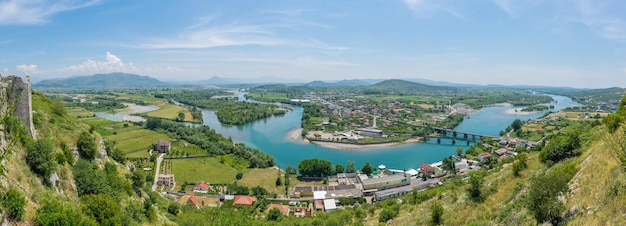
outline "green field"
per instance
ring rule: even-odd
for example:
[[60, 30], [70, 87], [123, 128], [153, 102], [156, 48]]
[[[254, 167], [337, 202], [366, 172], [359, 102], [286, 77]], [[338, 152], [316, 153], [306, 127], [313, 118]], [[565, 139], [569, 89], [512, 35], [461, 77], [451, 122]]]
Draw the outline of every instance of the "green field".
[[184, 112], [185, 116], [185, 121], [192, 121], [192, 116], [188, 109], [177, 105], [171, 104], [169, 104], [166, 100], [162, 99], [159, 99], [159, 100], [152, 103], [153, 104], [159, 108], [159, 109], [154, 111], [148, 112], [147, 113], [148, 116], [163, 118], [168, 119], [176, 119], [179, 113], [180, 112]]
[[190, 158], [186, 159], [175, 159], [167, 160], [172, 162], [172, 171], [175, 176], [176, 183], [181, 184], [185, 182], [191, 183], [195, 183], [199, 181], [205, 181], [212, 184], [226, 184], [234, 182], [236, 173], [237, 175], [237, 170], [220, 162], [217, 158]]

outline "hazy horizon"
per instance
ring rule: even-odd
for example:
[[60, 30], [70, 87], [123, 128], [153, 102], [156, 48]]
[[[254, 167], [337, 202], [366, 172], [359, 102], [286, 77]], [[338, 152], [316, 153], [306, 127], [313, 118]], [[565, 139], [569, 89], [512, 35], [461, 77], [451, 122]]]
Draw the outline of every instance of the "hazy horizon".
[[117, 71], [149, 76], [165, 81], [189, 81], [206, 80], [212, 77], [253, 79], [267, 77], [304, 82], [319, 80], [415, 78], [464, 84], [485, 85], [489, 84], [589, 88], [626, 87], [626, 17], [620, 9], [626, 8], [626, 1], [581, 0], [574, 2], [557, 0], [527, 1], [496, 0], [466, 1], [387, 0], [367, 1], [292, 1], [212, 2], [183, 1], [169, 2], [133, 2], [110, 0], [33, 1], [0, 0], [0, 54], [0, 74], [30, 75], [35, 82], [45, 79], [113, 72]]

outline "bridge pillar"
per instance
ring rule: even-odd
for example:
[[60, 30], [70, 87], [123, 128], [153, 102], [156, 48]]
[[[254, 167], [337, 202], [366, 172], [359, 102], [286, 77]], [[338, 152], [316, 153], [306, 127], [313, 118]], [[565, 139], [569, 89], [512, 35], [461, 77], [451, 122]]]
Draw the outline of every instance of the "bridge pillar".
[[453, 137], [457, 137], [457, 132], [455, 131], [453, 131]]
[[467, 146], [470, 146], [470, 140], [467, 140]]
[[440, 144], [441, 143], [441, 139], [439, 136], [437, 139], [437, 143]]
[[466, 134], [462, 134], [464, 135], [464, 139], [467, 139], [468, 138], [468, 134], [464, 133]]
[[474, 140], [476, 140], [475, 135], [473, 133], [472, 138]]
[[456, 142], [456, 141], [453, 137], [452, 142], [453, 146]]

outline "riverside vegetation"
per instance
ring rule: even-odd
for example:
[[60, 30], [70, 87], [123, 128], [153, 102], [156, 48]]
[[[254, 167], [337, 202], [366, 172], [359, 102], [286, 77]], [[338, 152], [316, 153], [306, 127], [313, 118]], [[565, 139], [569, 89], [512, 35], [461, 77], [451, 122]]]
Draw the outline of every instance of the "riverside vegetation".
[[[264, 187], [242, 188], [240, 184], [231, 186], [232, 191], [257, 195], [260, 201], [252, 207], [236, 209], [228, 201], [220, 207], [199, 209], [176, 203], [146, 188], [150, 178], [140, 170], [130, 173], [123, 164], [100, 157], [99, 152], [108, 152], [117, 161], [124, 163], [128, 161], [111, 142], [105, 142], [99, 131], [110, 130], [82, 122], [91, 118], [76, 119], [62, 105], [47, 98], [40, 93], [33, 92], [33, 121], [40, 138], [36, 141], [27, 136], [26, 129], [12, 115], [3, 116], [4, 137], [13, 144], [10, 152], [3, 151], [2, 157], [7, 160], [2, 166], [3, 180], [10, 182], [2, 190], [3, 215], [10, 222], [24, 222], [37, 225], [175, 225], [371, 225], [382, 224], [405, 225], [445, 224], [476, 225], [495, 224], [518, 225], [548, 222], [553, 224], [564, 223], [592, 225], [625, 224], [626, 220], [621, 213], [626, 206], [626, 194], [621, 188], [626, 185], [626, 150], [624, 121], [626, 117], [626, 98], [622, 99], [615, 113], [602, 118], [602, 123], [571, 123], [545, 139], [546, 145], [519, 155], [509, 163], [490, 163], [491, 171], [482, 170], [469, 173], [467, 181], [459, 174], [444, 179], [444, 185], [381, 202], [349, 205], [343, 210], [329, 213], [317, 213], [311, 218], [286, 217], [266, 210], [269, 192]], [[247, 149], [213, 132], [207, 127], [189, 128], [164, 119], [151, 119], [145, 126], [154, 132], [178, 138], [199, 146], [208, 143], [205, 151], [212, 155], [256, 155], [256, 151]], [[257, 167], [273, 165], [269, 157], [259, 155]], [[59, 184], [51, 184], [48, 177], [52, 172], [60, 176]], [[74, 158], [70, 147], [77, 147], [79, 158]], [[321, 161], [314, 162], [322, 162], [324, 173], [333, 166]], [[149, 158], [141, 164], [151, 166], [153, 160]], [[129, 125], [127, 129], [139, 130], [138, 125]], [[276, 174], [272, 174], [271, 180], [276, 180]]]

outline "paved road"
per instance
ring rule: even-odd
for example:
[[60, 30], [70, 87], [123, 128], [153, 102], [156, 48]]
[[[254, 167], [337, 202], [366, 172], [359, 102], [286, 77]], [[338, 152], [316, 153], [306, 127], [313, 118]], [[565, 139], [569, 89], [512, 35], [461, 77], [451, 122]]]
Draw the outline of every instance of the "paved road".
[[163, 157], [165, 154], [166, 153], [161, 153], [157, 159], [156, 165], [156, 169], [154, 177], [154, 183], [153, 181], [152, 191], [155, 191], [157, 187], [157, 181], [160, 170], [160, 165], [163, 159]]

